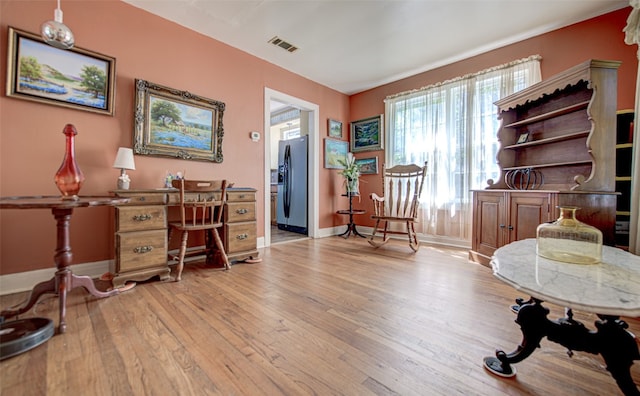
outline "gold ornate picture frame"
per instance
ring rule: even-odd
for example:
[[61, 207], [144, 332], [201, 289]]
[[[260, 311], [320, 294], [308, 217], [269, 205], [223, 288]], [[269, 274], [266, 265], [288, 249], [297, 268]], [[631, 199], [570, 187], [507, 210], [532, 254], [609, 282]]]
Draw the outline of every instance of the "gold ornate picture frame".
[[209, 161], [219, 163], [223, 162], [222, 144], [224, 135], [223, 118], [225, 103], [195, 95], [186, 91], [182, 91], [136, 78], [134, 144], [134, 150], [136, 154], [160, 156], [192, 160]]

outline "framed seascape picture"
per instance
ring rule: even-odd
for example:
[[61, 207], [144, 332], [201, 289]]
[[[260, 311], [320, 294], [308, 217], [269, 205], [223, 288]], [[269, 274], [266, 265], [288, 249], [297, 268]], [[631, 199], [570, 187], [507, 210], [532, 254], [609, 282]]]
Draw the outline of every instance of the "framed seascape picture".
[[331, 169], [344, 169], [344, 165], [340, 164], [338, 160], [342, 160], [346, 164], [348, 149], [348, 142], [344, 141], [327, 138], [325, 138], [324, 167]]
[[37, 35], [9, 27], [8, 50], [7, 58], [8, 62], [6, 91], [7, 96], [49, 104], [110, 115], [114, 115], [115, 77], [115, 59], [111, 57], [77, 47], [66, 50], [56, 48], [47, 44]]
[[365, 158], [355, 159], [355, 163], [359, 165], [360, 173], [364, 175], [365, 174], [378, 174], [378, 157], [374, 157], [370, 158]]
[[383, 114], [377, 116], [359, 120], [351, 123], [350, 140], [351, 148], [350, 146], [351, 152], [357, 152], [381, 150], [384, 148], [383, 142], [384, 138]]
[[342, 122], [331, 119], [328, 119], [328, 135], [329, 137], [341, 139], [342, 137]]
[[134, 139], [134, 152], [138, 154], [170, 157], [193, 160], [209, 161], [221, 163], [223, 159], [222, 145], [224, 133], [223, 124], [224, 103], [153, 83], [144, 80], [136, 79]]

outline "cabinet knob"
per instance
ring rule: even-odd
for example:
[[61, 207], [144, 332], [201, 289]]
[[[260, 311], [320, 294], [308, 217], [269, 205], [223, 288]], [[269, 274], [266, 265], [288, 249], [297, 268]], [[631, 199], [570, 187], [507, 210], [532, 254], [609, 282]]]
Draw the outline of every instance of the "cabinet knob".
[[503, 224], [499, 224], [500, 229], [501, 228], [505, 228], [505, 225]]
[[133, 220], [136, 221], [144, 221], [151, 220], [152, 218], [152, 216], [148, 214], [145, 214], [141, 215], [137, 215], [133, 216]]
[[236, 239], [240, 240], [244, 240], [248, 238], [248, 234], [244, 233], [245, 234], [238, 234], [236, 237]]
[[508, 228], [509, 230], [513, 230], [515, 228], [511, 225], [509, 225]]
[[244, 214], [248, 213], [248, 210], [244, 208], [240, 208], [242, 209], [237, 209], [236, 212], [238, 214]]
[[138, 253], [141, 254], [150, 252], [153, 250], [153, 246], [140, 246], [133, 249], [134, 253]]

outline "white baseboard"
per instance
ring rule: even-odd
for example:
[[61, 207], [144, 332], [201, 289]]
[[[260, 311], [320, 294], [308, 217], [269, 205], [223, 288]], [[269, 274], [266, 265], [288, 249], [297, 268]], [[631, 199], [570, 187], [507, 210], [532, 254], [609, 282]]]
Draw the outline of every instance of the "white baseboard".
[[[55, 268], [43, 269], [4, 275], [0, 275], [0, 295], [6, 295], [31, 290], [37, 283], [49, 280], [55, 275]], [[78, 275], [88, 276], [96, 278], [107, 272], [112, 268], [113, 260], [102, 261], [82, 264], [71, 265], [72, 272]]]
[[[37, 283], [49, 280], [55, 275], [55, 268], [37, 270], [4, 275], [0, 275], [0, 295], [4, 295], [31, 290]], [[114, 264], [114, 260], [106, 260], [96, 262], [73, 265], [71, 266], [72, 270], [75, 274], [89, 276], [93, 278], [99, 277], [103, 274], [110, 271]], [[346, 225], [321, 229], [319, 233], [320, 238], [328, 237], [340, 234], [346, 230]], [[426, 239], [419, 238], [424, 242], [465, 248], [469, 247], [456, 241], [443, 239], [438, 240], [434, 239]], [[370, 235], [373, 230], [373, 227], [362, 227], [358, 226], [359, 230], [365, 235]], [[264, 248], [264, 236], [257, 239], [257, 248]]]

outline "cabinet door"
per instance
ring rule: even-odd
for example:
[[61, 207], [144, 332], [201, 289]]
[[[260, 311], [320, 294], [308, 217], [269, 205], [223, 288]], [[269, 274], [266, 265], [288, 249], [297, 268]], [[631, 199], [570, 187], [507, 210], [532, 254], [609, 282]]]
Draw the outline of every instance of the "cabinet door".
[[528, 238], [535, 238], [537, 226], [542, 223], [551, 221], [555, 219], [552, 215], [554, 205], [552, 205], [552, 195], [548, 193], [542, 193], [528, 192], [524, 193], [510, 192], [509, 195], [509, 208], [508, 241], [507, 243]]
[[474, 192], [474, 212], [473, 249], [476, 252], [487, 257], [491, 257], [496, 249], [502, 245], [504, 240], [504, 232], [506, 220], [504, 203], [505, 201], [505, 195], [501, 192]]

